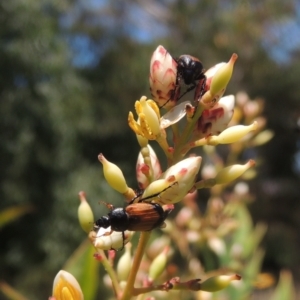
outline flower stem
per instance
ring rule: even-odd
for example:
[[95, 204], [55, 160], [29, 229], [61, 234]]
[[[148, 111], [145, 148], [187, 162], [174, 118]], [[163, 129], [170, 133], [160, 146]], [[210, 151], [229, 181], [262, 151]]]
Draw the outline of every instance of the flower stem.
[[178, 142], [178, 145], [175, 146], [174, 161], [174, 163], [178, 162], [182, 157], [182, 149], [184, 148], [191, 137], [191, 134], [194, 128], [197, 121], [200, 117], [202, 113], [205, 108], [204, 107], [200, 102], [198, 105], [194, 115], [193, 116], [187, 123], [180, 138]]
[[119, 295], [121, 290], [120, 287], [118, 279], [114, 269], [113, 268], [111, 264], [107, 258], [103, 250], [101, 250], [97, 249], [97, 254], [99, 254], [101, 258], [100, 262], [101, 262], [108, 274], [112, 282], [113, 287], [116, 294], [117, 295]]
[[124, 292], [121, 298], [121, 300], [128, 300], [132, 297], [134, 288], [135, 279], [142, 259], [144, 254], [146, 245], [150, 237], [151, 231], [146, 231], [148, 232], [141, 232], [139, 241], [132, 266]]

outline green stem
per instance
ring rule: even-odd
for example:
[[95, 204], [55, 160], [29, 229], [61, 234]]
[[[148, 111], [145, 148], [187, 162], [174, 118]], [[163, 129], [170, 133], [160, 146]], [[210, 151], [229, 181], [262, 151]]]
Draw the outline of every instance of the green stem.
[[134, 259], [132, 266], [123, 295], [122, 294], [121, 300], [128, 300], [132, 297], [134, 288], [135, 279], [140, 266], [141, 261], [143, 257], [145, 251], [146, 245], [150, 237], [151, 233], [151, 231], [146, 231], [148, 232], [141, 232], [141, 233], [137, 249], [135, 254]]
[[103, 250], [99, 250], [99, 249], [97, 250], [101, 258], [101, 262], [108, 274], [111, 279], [114, 290], [117, 296], [118, 295], [119, 295], [121, 290], [120, 287], [118, 279], [114, 269], [113, 268], [111, 264], [107, 258]]
[[186, 125], [181, 136], [181, 137], [178, 142], [178, 146], [177, 144], [175, 148], [174, 159], [174, 164], [179, 161], [182, 157], [182, 149], [184, 148], [191, 137], [191, 134], [194, 128], [196, 123], [200, 117], [205, 108], [200, 102], [198, 105], [194, 115], [193, 116]]

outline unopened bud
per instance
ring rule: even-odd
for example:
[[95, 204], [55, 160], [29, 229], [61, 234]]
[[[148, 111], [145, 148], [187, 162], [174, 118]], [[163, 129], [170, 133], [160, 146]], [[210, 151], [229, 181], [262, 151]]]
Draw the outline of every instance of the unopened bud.
[[80, 192], [79, 194], [80, 204], [78, 208], [78, 216], [79, 222], [82, 228], [85, 232], [89, 233], [93, 226], [94, 220], [93, 212], [92, 212], [91, 208], [86, 199], [85, 193], [84, 192]]
[[233, 281], [236, 280], [240, 280], [241, 278], [241, 276], [237, 274], [233, 274], [235, 275], [221, 275], [208, 278], [207, 280], [202, 283], [201, 284], [201, 290], [209, 292], [216, 292], [225, 288]]
[[169, 250], [169, 246], [166, 246], [163, 251], [163, 252], [158, 255], [152, 262], [149, 269], [149, 279], [152, 281], [156, 280], [162, 273], [165, 270], [167, 262], [167, 254]]
[[137, 140], [141, 148], [146, 147], [148, 144], [148, 139], [141, 135], [136, 134]]
[[254, 146], [260, 146], [267, 143], [268, 142], [273, 138], [274, 134], [274, 132], [270, 130], [265, 130], [261, 132], [253, 139], [252, 144]]
[[89, 237], [93, 244], [95, 248], [105, 250], [118, 249], [122, 249], [130, 240], [134, 233], [135, 232], [129, 231], [119, 232], [115, 231], [111, 231], [110, 227], [106, 228], [108, 229], [100, 228], [96, 234], [95, 234], [94, 230], [90, 232]]
[[217, 70], [216, 74], [213, 76], [212, 81], [210, 87], [210, 91], [213, 95], [218, 93], [226, 88], [227, 85], [231, 78], [234, 64], [238, 57], [238, 55], [237, 54], [233, 54], [230, 59], [228, 63], [225, 64]]
[[256, 165], [254, 160], [249, 160], [246, 164], [242, 165], [238, 165], [238, 164], [227, 167], [223, 169], [219, 172], [215, 178], [216, 185], [217, 184], [226, 184], [236, 179], [242, 175], [250, 168]]
[[208, 144], [210, 145], [227, 144], [234, 143], [238, 141], [242, 138], [246, 136], [250, 131], [256, 130], [257, 126], [257, 125], [256, 121], [252, 124], [247, 126], [242, 125], [238, 125], [230, 127], [221, 132], [218, 136], [212, 136], [208, 138]]
[[150, 179], [154, 180], [158, 178], [161, 174], [162, 173], [160, 163], [157, 157], [155, 152], [149, 144], [147, 147], [142, 148], [138, 156], [138, 158], [136, 166], [136, 175], [139, 186], [139, 188], [144, 189], [149, 185], [150, 181]]
[[118, 278], [120, 281], [127, 281], [128, 277], [129, 274], [132, 267], [131, 246], [131, 244], [130, 243], [125, 246], [125, 252], [121, 257], [118, 262], [117, 268], [117, 272]]
[[105, 158], [101, 153], [98, 157], [99, 161], [102, 163], [103, 167], [104, 176], [109, 185], [113, 188], [119, 192], [123, 194], [127, 192], [128, 188], [126, 181], [122, 172], [120, 168], [116, 165], [112, 163], [105, 159]]

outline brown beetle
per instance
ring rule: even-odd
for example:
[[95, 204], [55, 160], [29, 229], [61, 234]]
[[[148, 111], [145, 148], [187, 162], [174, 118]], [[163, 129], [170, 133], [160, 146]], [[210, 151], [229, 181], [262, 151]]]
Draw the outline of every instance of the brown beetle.
[[159, 227], [163, 225], [166, 218], [171, 211], [171, 209], [164, 210], [159, 204], [155, 203], [150, 203], [141, 202], [135, 203], [129, 205], [125, 208], [114, 208], [114, 206], [110, 204], [105, 204], [111, 210], [107, 216], [100, 217], [94, 224], [94, 231], [95, 231], [102, 227], [105, 228], [111, 227], [111, 231], [104, 234], [109, 236], [113, 231], [122, 232], [123, 240], [123, 250], [124, 244], [124, 233], [126, 230], [133, 231], [149, 231], [155, 228]]

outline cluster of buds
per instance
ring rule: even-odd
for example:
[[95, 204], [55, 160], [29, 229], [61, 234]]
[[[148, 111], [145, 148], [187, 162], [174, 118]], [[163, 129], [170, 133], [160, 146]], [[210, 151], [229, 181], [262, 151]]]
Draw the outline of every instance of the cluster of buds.
[[[151, 230], [161, 226], [166, 234], [172, 238], [180, 251], [185, 254], [187, 245], [183, 243], [208, 241], [211, 248], [220, 253], [225, 249], [217, 234], [209, 234], [209, 227], [219, 228], [220, 222], [216, 225], [210, 218], [217, 212], [225, 220], [221, 212], [224, 205], [211, 205], [206, 228], [201, 224], [197, 206], [197, 190], [204, 188], [217, 189], [221, 185], [230, 184], [255, 165], [253, 160], [240, 164], [227, 165], [216, 162], [212, 172], [206, 172], [209, 168], [203, 157], [195, 155], [185, 156], [193, 149], [201, 146], [206, 154], [208, 149], [220, 144], [240, 143], [254, 136], [253, 131], [262, 128], [261, 123], [253, 118], [258, 116], [259, 107], [256, 114], [250, 106], [247, 113], [252, 114], [246, 125], [237, 125], [243, 119], [235, 111], [235, 95], [223, 96], [232, 74], [237, 55], [233, 54], [227, 63], [220, 63], [205, 71], [201, 62], [196, 58], [186, 54], [175, 60], [162, 45], [154, 51], [150, 64], [150, 88], [153, 101], [144, 96], [135, 102], [136, 119], [131, 111], [128, 116], [128, 124], [134, 132], [141, 147], [136, 164], [136, 178], [141, 191], [137, 192], [128, 186], [122, 171], [119, 167], [106, 159], [101, 153], [98, 157], [103, 166], [104, 177], [112, 188], [123, 195], [128, 205], [124, 208], [110, 208], [110, 212], [95, 222], [92, 211], [87, 203], [84, 193], [80, 193], [81, 204], [78, 213], [81, 226], [89, 235], [90, 240], [101, 256], [105, 257], [103, 250], [113, 250], [126, 248], [124, 255], [119, 260], [116, 277], [125, 284], [124, 289], [112, 279], [114, 288], [119, 299], [127, 299], [145, 292], [175, 289], [213, 292], [226, 287], [231, 281], [240, 279], [239, 275], [225, 275], [215, 276], [200, 284], [198, 279], [182, 283], [179, 278], [166, 279], [165, 284], [155, 285], [157, 279], [166, 274], [168, 258], [171, 254], [169, 240], [156, 253], [148, 263], [143, 264], [146, 268], [143, 274], [149, 274], [142, 279], [143, 287], [138, 289], [133, 287]], [[148, 141], [156, 141], [162, 149], [167, 159], [168, 166], [163, 172], [159, 159]], [[141, 235], [134, 259], [131, 256], [130, 239], [135, 231], [141, 231]], [[181, 209], [174, 222], [168, 221], [168, 216], [175, 204], [181, 201], [187, 205]], [[189, 228], [190, 235], [178, 241], [179, 228]], [[180, 101], [183, 95], [188, 96], [193, 89], [192, 101]], [[201, 179], [199, 173], [201, 165], [204, 165]], [[229, 232], [235, 224], [228, 222]], [[161, 116], [161, 108], [165, 110], [165, 114]], [[113, 272], [107, 263], [105, 268]], [[149, 249], [156, 249], [151, 243]], [[262, 139], [256, 135], [257, 142]], [[238, 96], [238, 105], [242, 102]], [[180, 121], [184, 126], [177, 126]], [[101, 259], [104, 264], [107, 260]]]

